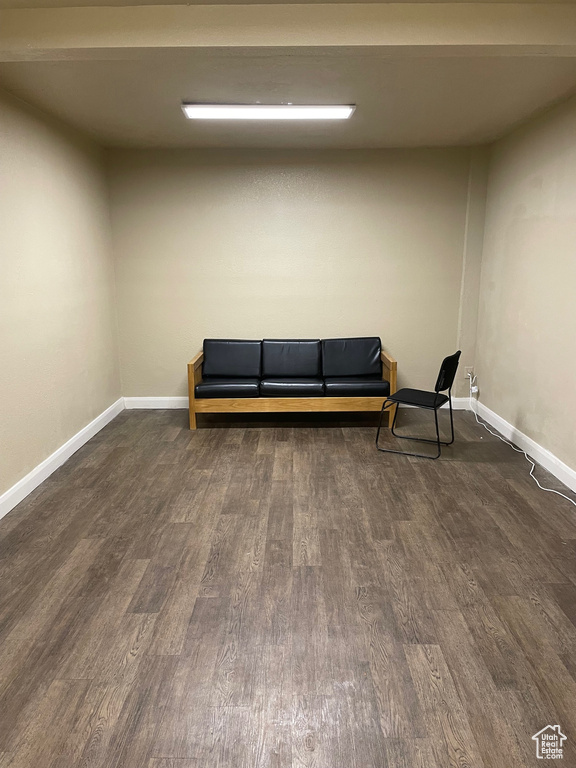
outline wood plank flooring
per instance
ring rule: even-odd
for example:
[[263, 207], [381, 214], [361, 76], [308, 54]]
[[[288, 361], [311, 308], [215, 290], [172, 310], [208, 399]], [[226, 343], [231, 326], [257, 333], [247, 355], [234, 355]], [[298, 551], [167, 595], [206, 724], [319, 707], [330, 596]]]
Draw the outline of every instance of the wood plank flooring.
[[[437, 462], [380, 454], [374, 449], [374, 427], [361, 420], [253, 421], [206, 419], [197, 432], [188, 431], [184, 411], [124, 412], [0, 523], [0, 767], [5, 768], [507, 768], [538, 765], [533, 734], [548, 724], [559, 724], [568, 738], [562, 766], [576, 766], [576, 510], [563, 500], [537, 490], [523, 458], [476, 426], [470, 414], [456, 413], [457, 443]], [[539, 468], [538, 475], [558, 488], [558, 483]]]

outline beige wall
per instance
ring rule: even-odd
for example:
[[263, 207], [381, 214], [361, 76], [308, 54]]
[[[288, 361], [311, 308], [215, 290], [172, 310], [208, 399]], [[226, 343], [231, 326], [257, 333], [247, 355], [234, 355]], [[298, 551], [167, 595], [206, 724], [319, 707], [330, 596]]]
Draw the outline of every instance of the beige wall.
[[477, 343], [477, 372], [479, 376], [480, 398], [485, 405], [572, 467], [576, 467], [576, 402], [574, 398], [576, 385], [576, 100], [572, 100], [518, 130], [494, 146], [490, 166]]
[[13, 485], [120, 396], [113, 301], [113, 275], [109, 231], [108, 195], [99, 154], [92, 146], [5, 95], [0, 97], [0, 494]]
[[342, 335], [380, 334], [387, 349], [399, 360], [400, 384], [431, 386], [443, 355], [453, 352], [457, 343], [470, 152], [465, 149], [407, 151], [275, 152], [114, 151], [109, 155], [114, 243], [118, 289], [123, 395], [128, 396], [185, 396], [186, 361], [201, 347], [203, 337], [326, 337]]

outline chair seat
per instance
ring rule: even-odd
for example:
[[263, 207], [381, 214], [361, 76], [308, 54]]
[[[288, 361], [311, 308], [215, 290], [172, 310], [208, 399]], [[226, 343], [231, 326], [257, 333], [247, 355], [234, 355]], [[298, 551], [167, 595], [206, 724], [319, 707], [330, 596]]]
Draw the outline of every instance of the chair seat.
[[259, 379], [255, 378], [208, 378], [196, 385], [195, 390], [196, 397], [201, 398], [255, 398], [259, 396]]
[[335, 377], [325, 378], [325, 390], [327, 396], [374, 397], [385, 397], [389, 395], [390, 389], [389, 382], [382, 380], [381, 376], [355, 376], [350, 377]]
[[448, 396], [439, 393], [414, 389], [405, 388], [399, 390], [387, 398], [392, 401], [399, 404], [412, 405], [423, 408], [434, 409], [442, 406], [449, 401]]
[[260, 381], [260, 395], [266, 397], [315, 397], [324, 395], [324, 383], [322, 379], [318, 378], [273, 379], [267, 378]]

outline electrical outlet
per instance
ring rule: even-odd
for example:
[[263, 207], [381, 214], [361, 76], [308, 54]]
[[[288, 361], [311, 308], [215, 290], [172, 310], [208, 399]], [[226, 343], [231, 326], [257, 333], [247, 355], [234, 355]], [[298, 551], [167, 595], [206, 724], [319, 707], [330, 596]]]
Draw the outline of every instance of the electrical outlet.
[[473, 366], [468, 366], [464, 368], [465, 376], [465, 378], [468, 378], [473, 376], [474, 374], [474, 370]]

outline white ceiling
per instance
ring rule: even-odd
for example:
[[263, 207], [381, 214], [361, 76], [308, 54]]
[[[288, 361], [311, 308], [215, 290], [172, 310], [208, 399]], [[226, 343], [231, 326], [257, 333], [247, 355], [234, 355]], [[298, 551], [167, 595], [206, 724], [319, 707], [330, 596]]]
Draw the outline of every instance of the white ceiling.
[[[362, 148], [471, 145], [490, 142], [559, 100], [576, 92], [576, 4], [524, 3], [391, 3], [222, 5], [208, 0], [208, 4], [109, 7], [110, 0], [86, 0], [94, 7], [40, 8], [0, 10], [0, 86], [90, 135], [106, 147]], [[180, 109], [181, 101], [246, 103], [357, 104], [357, 109], [350, 121], [313, 123], [187, 122]], [[37, 4], [61, 0], [17, 0]]]
[[[490, 142], [548, 105], [573, 92], [576, 87], [576, 58], [479, 56], [473, 57], [392, 57], [371, 49], [205, 49], [158, 51], [126, 60], [25, 61], [0, 64], [0, 85], [96, 138], [104, 146], [127, 147], [314, 147], [338, 148], [461, 145]], [[246, 123], [209, 123], [186, 121], [180, 109], [181, 100], [244, 103], [355, 103], [358, 109], [351, 120], [343, 123], [266, 124]]]

